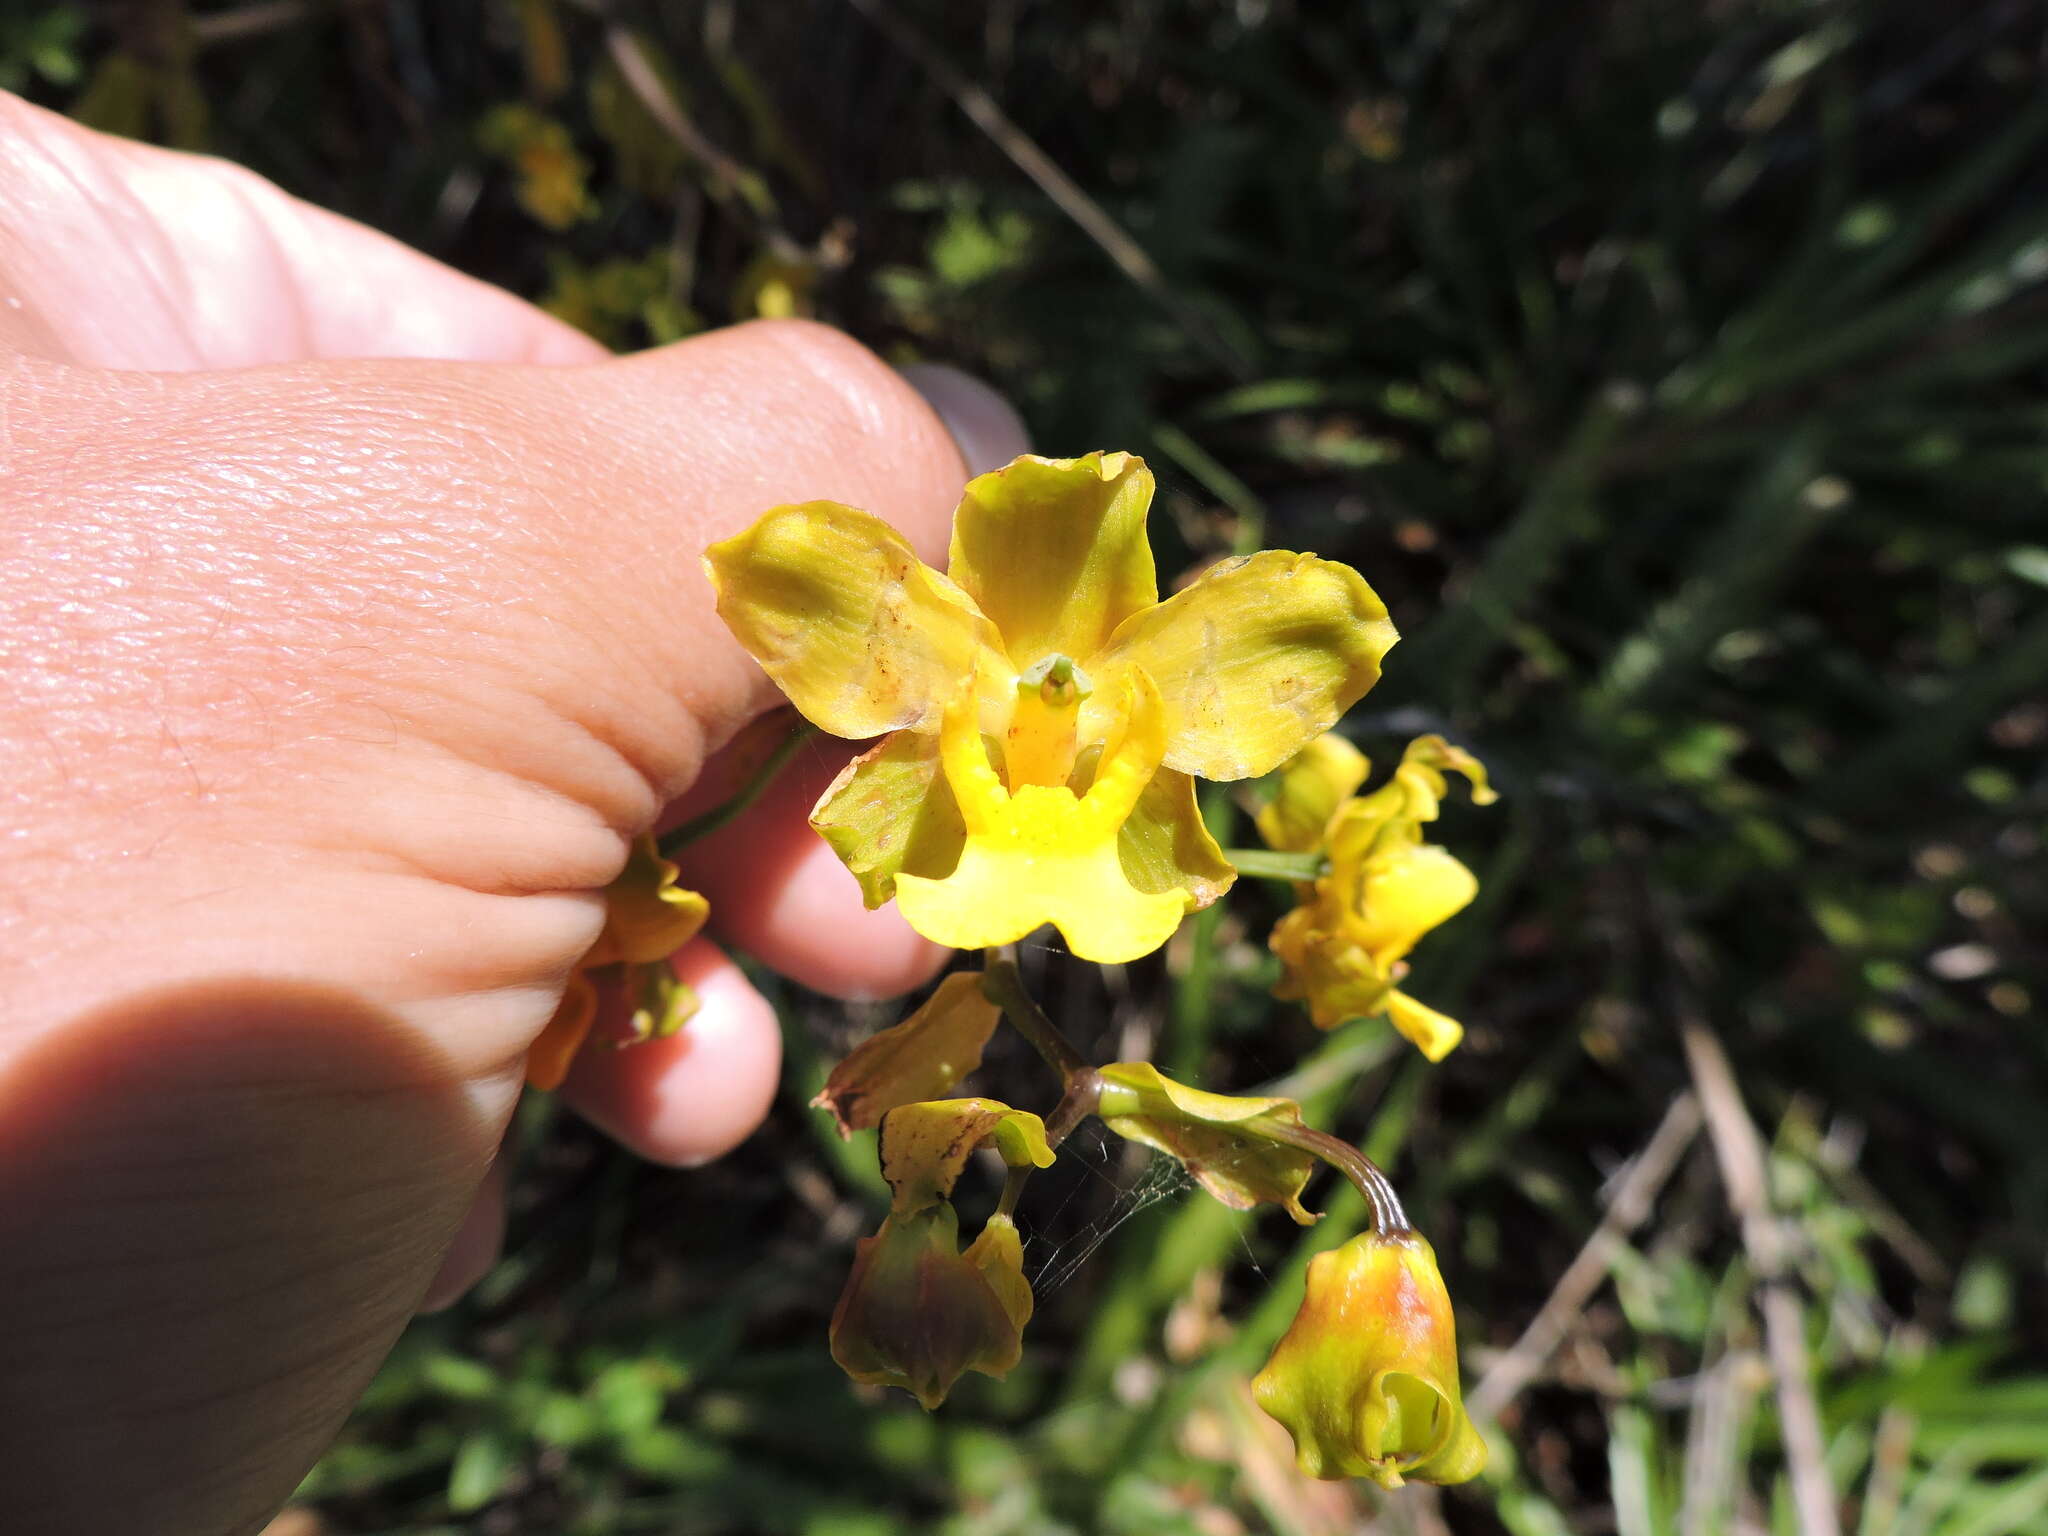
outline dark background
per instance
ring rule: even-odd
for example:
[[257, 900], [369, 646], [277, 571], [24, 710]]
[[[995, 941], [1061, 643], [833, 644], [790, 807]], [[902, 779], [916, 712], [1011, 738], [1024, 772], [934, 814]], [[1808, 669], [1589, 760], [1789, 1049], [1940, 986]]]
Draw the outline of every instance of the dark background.
[[[1443, 729], [1494, 768], [1501, 804], [1448, 810], [1439, 833], [1483, 878], [1480, 902], [1422, 946], [1411, 990], [1469, 1022], [1467, 1046], [1433, 1069], [1369, 1022], [1324, 1037], [1266, 995], [1281, 887], [1248, 887], [1154, 959], [1107, 977], [1035, 949], [1041, 995], [1097, 1056], [1140, 1054], [1219, 1090], [1281, 1085], [1388, 1165], [1438, 1250], [1459, 1309], [1468, 1385], [1512, 1374], [1485, 1480], [1438, 1496], [1302, 1483], [1242, 1388], [1295, 1307], [1301, 1265], [1360, 1219], [1339, 1191], [1314, 1231], [1228, 1214], [1142, 1155], [1083, 1135], [1023, 1208], [1041, 1313], [1009, 1381], [970, 1380], [937, 1416], [844, 1383], [823, 1332], [853, 1242], [879, 1209], [870, 1146], [840, 1147], [803, 1103], [831, 1058], [892, 1010], [848, 1010], [781, 988], [792, 1059], [786, 1105], [734, 1158], [692, 1174], [641, 1166], [538, 1100], [526, 1106], [508, 1257], [458, 1312], [416, 1325], [291, 1517], [332, 1532], [894, 1532], [1697, 1532], [1796, 1529], [1794, 1483], [1820, 1477], [1846, 1531], [1979, 1536], [2048, 1531], [2048, 1381], [2041, 1300], [2048, 1201], [2043, 836], [2048, 827], [2048, 288], [2048, 19], [2039, 5], [1298, 0], [756, 0], [752, 3], [279, 3], [0, 8], [0, 83], [108, 129], [224, 154], [633, 348], [759, 313], [818, 314], [893, 357], [960, 362], [1014, 395], [1046, 453], [1134, 449], [1159, 471], [1162, 574], [1256, 544], [1315, 550], [1363, 569], [1407, 636], [1347, 730], [1385, 767], [1409, 733]], [[1601, 1220], [1617, 1169], [1655, 1141], [1630, 1227], [1558, 1294], [1555, 1354], [1511, 1349]], [[1773, 1369], [1766, 1310], [1809, 1352], [1825, 1462], [1780, 1432], [1806, 1373]], [[1037, 1069], [1013, 1049], [992, 1061], [990, 1090], [1035, 1104]], [[1745, 1183], [1743, 1124], [1761, 1134], [1763, 1182]], [[1722, 1137], [1689, 1133], [1702, 1090]]]

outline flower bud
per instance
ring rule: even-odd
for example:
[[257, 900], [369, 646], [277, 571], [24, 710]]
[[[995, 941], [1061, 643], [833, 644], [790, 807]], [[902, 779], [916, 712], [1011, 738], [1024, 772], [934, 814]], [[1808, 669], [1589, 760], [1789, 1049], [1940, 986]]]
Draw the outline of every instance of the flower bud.
[[834, 1313], [829, 1332], [834, 1360], [857, 1382], [902, 1387], [915, 1395], [926, 1410], [936, 1409], [961, 1376], [971, 1370], [1003, 1377], [1020, 1359], [1022, 1330], [1033, 1306], [1015, 1229], [1007, 1217], [995, 1216], [966, 1254], [959, 1251], [957, 1216], [951, 1203], [942, 1201], [907, 1215], [891, 1214], [877, 1234], [858, 1243], [854, 1266]]
[[1310, 1261], [1302, 1309], [1252, 1386], [1258, 1404], [1291, 1432], [1302, 1472], [1320, 1478], [1367, 1477], [1390, 1489], [1408, 1480], [1444, 1484], [1467, 1481], [1483, 1470], [1487, 1449], [1461, 1407], [1452, 1308], [1427, 1240], [1411, 1231], [1365, 1234]]
[[[1485, 804], [1496, 798], [1478, 761], [1434, 735], [1411, 741], [1391, 780], [1372, 793], [1323, 810], [1328, 798], [1362, 781], [1365, 760], [1332, 736], [1288, 766], [1275, 800], [1262, 811], [1259, 825], [1269, 844], [1292, 851], [1320, 850], [1328, 859], [1325, 873], [1298, 888], [1300, 902], [1275, 928], [1268, 942], [1285, 967], [1276, 997], [1306, 1000], [1316, 1027], [1330, 1029], [1350, 1018], [1382, 1013], [1432, 1061], [1442, 1060], [1462, 1039], [1462, 1025], [1395, 990], [1407, 971], [1406, 956], [1425, 935], [1469, 905], [1479, 889], [1473, 874], [1445, 849], [1423, 841], [1422, 827], [1437, 818], [1449, 771], [1464, 773], [1471, 781], [1474, 803]], [[1319, 813], [1325, 818], [1311, 837], [1307, 830]]]
[[1342, 735], [1328, 731], [1312, 740], [1274, 775], [1273, 796], [1255, 815], [1256, 826], [1269, 846], [1279, 850], [1305, 852], [1321, 848], [1331, 815], [1360, 788], [1369, 771], [1369, 760]]

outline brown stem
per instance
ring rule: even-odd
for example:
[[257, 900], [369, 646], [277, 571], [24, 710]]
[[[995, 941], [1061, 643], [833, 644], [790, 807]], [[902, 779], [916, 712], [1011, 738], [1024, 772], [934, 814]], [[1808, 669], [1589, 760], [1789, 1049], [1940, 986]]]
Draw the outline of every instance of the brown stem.
[[1303, 1125], [1271, 1120], [1241, 1122], [1234, 1129], [1304, 1150], [1345, 1175], [1364, 1196], [1373, 1215], [1374, 1230], [1383, 1236], [1410, 1230], [1405, 1211], [1390, 1181], [1371, 1159], [1349, 1142]]
[[1037, 1004], [1024, 985], [1011, 946], [987, 949], [981, 989], [985, 997], [999, 1008], [1062, 1081], [1070, 1097], [1074, 1081], [1085, 1075], [1092, 1077], [1092, 1067]]
[[1064, 1093], [1045, 1123], [1045, 1132], [1048, 1146], [1056, 1148], [1081, 1122], [1097, 1111], [1101, 1085], [1099, 1076], [1093, 1068], [1084, 1068], [1081, 1072], [1069, 1078]]

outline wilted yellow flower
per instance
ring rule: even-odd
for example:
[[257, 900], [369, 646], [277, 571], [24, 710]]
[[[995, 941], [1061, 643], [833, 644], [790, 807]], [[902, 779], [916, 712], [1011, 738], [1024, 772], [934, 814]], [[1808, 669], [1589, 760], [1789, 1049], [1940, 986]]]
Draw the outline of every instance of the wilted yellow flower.
[[1009, 1215], [996, 1212], [964, 1254], [958, 1246], [958, 1217], [948, 1197], [967, 1160], [983, 1145], [993, 1145], [1011, 1167], [1043, 1167], [1054, 1161], [1039, 1117], [990, 1099], [971, 1098], [905, 1104], [881, 1117], [882, 1170], [892, 1189], [892, 1209], [877, 1234], [858, 1243], [855, 1263], [829, 1325], [833, 1357], [855, 1381], [909, 1389], [927, 1410], [937, 1408], [960, 1376], [971, 1370], [1001, 1378], [1020, 1358], [1022, 1330], [1033, 1312], [1032, 1292], [1023, 1274], [1020, 1237]]
[[905, 1388], [929, 1411], [938, 1407], [961, 1376], [971, 1370], [1001, 1378], [1021, 1357], [1022, 1331], [1032, 1312], [1032, 1296], [1021, 1266], [1021, 1246], [1015, 1226], [1007, 1216], [994, 1215], [964, 1254], [958, 1246], [958, 1218], [951, 1203], [943, 1201], [906, 1216], [890, 1215], [876, 1235], [859, 1241], [854, 1266], [834, 1312], [829, 1331], [833, 1358], [855, 1382]]
[[948, 1090], [980, 1065], [982, 1054], [1001, 1017], [1001, 1010], [983, 994], [981, 972], [956, 972], [943, 978], [930, 998], [906, 1019], [870, 1037], [838, 1063], [810, 1105], [831, 1111], [842, 1137], [879, 1122], [892, 1108], [930, 1099]]
[[1279, 1205], [1302, 1226], [1319, 1219], [1301, 1204], [1301, 1196], [1318, 1163], [1311, 1153], [1272, 1138], [1268, 1127], [1302, 1125], [1300, 1104], [1284, 1098], [1226, 1096], [1190, 1088], [1167, 1077], [1146, 1061], [1115, 1063], [1099, 1069], [1098, 1114], [1115, 1133], [1173, 1156], [1217, 1200], [1234, 1209], [1249, 1209], [1265, 1201]]
[[[1331, 736], [1312, 745], [1284, 768], [1276, 795], [1257, 820], [1269, 844], [1290, 851], [1325, 851], [1328, 872], [1298, 887], [1299, 905], [1276, 926], [1269, 943], [1287, 967], [1276, 996], [1307, 999], [1315, 1025], [1328, 1029], [1352, 1017], [1383, 1014], [1432, 1061], [1442, 1060], [1462, 1039], [1462, 1025], [1399, 991], [1396, 984], [1407, 972], [1405, 958], [1424, 934], [1460, 911], [1478, 891], [1475, 876], [1445, 849], [1423, 842], [1422, 825], [1437, 818], [1447, 771], [1463, 772], [1472, 783], [1475, 804], [1494, 801], [1483, 766], [1470, 755], [1431, 734], [1411, 741], [1390, 782], [1363, 798], [1347, 798], [1363, 781], [1370, 765], [1355, 749]], [[1314, 828], [1314, 811], [1325, 804], [1333, 806], [1320, 828]]]
[[1366, 1234], [1310, 1260], [1302, 1309], [1253, 1384], [1254, 1398], [1293, 1435], [1300, 1470], [1317, 1478], [1367, 1477], [1390, 1489], [1408, 1480], [1444, 1484], [1467, 1481], [1484, 1469], [1487, 1449], [1462, 1408], [1452, 1309], [1429, 1244], [1417, 1233], [1405, 1231]]
[[635, 994], [634, 1037], [661, 1038], [674, 1034], [695, 1012], [699, 1003], [693, 990], [677, 978], [665, 961], [700, 931], [708, 915], [708, 902], [701, 894], [678, 887], [679, 869], [660, 855], [651, 833], [635, 840], [623, 871], [605, 890], [606, 918], [599, 937], [578, 963], [559, 1007], [528, 1052], [526, 1078], [530, 1086], [548, 1091], [559, 1086], [595, 1020], [597, 993], [589, 973], [609, 965], [617, 968]]
[[1012, 942], [1049, 920], [1081, 958], [1106, 963], [1135, 959], [1162, 944], [1185, 913], [1213, 902], [1235, 878], [1196, 810], [1193, 777], [1230, 780], [1269, 772], [1329, 725], [1377, 679], [1380, 659], [1397, 638], [1378, 597], [1354, 570], [1313, 556], [1271, 551], [1218, 565], [1162, 604], [1144, 526], [1154, 481], [1136, 456], [1096, 453], [1070, 461], [1025, 456], [970, 483], [955, 514], [948, 576], [923, 566], [900, 534], [872, 515], [828, 501], [781, 507], [706, 554], [722, 618], [806, 717], [836, 736], [887, 738], [852, 764], [821, 798], [811, 821], [860, 880], [870, 907], [895, 897], [914, 928], [938, 942], [963, 949]]

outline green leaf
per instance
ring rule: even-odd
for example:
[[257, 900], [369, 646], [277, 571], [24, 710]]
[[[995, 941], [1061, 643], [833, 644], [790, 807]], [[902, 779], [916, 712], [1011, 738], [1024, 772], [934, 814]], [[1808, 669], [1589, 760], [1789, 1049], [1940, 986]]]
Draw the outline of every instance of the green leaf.
[[446, 1498], [450, 1511], [457, 1513], [471, 1513], [491, 1502], [505, 1488], [518, 1464], [517, 1448], [509, 1437], [497, 1430], [482, 1430], [466, 1438], [457, 1449], [450, 1471]]

